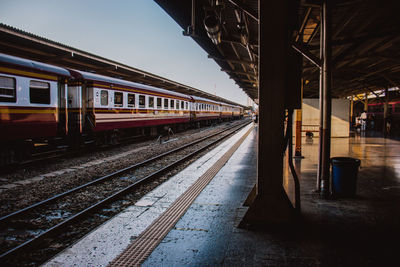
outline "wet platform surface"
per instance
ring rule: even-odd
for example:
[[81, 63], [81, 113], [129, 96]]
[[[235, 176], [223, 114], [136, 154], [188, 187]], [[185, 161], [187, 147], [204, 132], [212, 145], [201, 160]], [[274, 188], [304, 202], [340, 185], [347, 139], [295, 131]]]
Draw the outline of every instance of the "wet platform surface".
[[[362, 266], [397, 266], [400, 262], [398, 254], [400, 230], [400, 141], [386, 139], [357, 137], [332, 139], [332, 156], [348, 156], [361, 159], [361, 167], [358, 178], [358, 188], [356, 197], [349, 198], [322, 200], [315, 191], [318, 152], [318, 140], [304, 141], [303, 148], [304, 159], [297, 160], [295, 165], [300, 175], [302, 200], [302, 215], [299, 222], [277, 229], [267, 229], [249, 230], [236, 228], [246, 209], [242, 204], [254, 183], [256, 174], [256, 129], [221, 171], [195, 201], [192, 206], [144, 263], [143, 266]], [[289, 195], [293, 199], [293, 184], [289, 170], [285, 168], [285, 187]]]
[[[295, 167], [300, 176], [301, 186], [302, 216], [296, 223], [276, 228], [267, 228], [254, 230], [242, 229], [237, 227], [247, 208], [242, 205], [256, 181], [257, 149], [257, 128], [255, 128], [245, 140], [232, 157], [200, 194], [174, 227], [144, 262], [142, 266], [397, 266], [400, 262], [398, 254], [400, 231], [400, 141], [375, 137], [332, 138], [332, 156], [347, 156], [361, 159], [361, 168], [359, 172], [357, 195], [353, 198], [340, 198], [325, 200], [319, 198], [315, 191], [318, 154], [318, 139], [303, 141], [303, 159], [295, 161]], [[47, 264], [47, 266], [106, 266], [156, 218], [187, 188], [193, 179], [211, 166], [238, 137], [234, 138], [208, 154], [164, 185], [159, 187], [129, 209], [103, 225]], [[285, 168], [284, 186], [290, 198], [294, 199], [292, 178], [289, 170]]]

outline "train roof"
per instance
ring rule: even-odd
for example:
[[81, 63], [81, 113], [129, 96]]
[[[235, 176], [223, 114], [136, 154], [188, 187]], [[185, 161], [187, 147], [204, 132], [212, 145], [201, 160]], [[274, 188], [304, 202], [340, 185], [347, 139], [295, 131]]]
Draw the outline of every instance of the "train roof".
[[69, 77], [72, 75], [64, 68], [63, 68], [35, 61], [22, 58], [4, 54], [0, 52], [0, 62], [21, 67], [25, 67], [31, 69], [45, 72], [59, 75], [67, 77]]
[[224, 105], [230, 107], [239, 107], [241, 106], [229, 104], [224, 102], [221, 102], [221, 105]]
[[83, 71], [75, 70], [70, 69], [71, 74], [76, 78], [80, 79], [79, 78], [87, 80], [94, 81], [102, 82], [115, 85], [119, 85], [141, 89], [154, 92], [172, 95], [172, 96], [176, 96], [184, 98], [190, 99], [191, 96], [184, 94], [155, 87], [142, 84], [128, 81], [111, 77], [101, 75], [93, 73]]
[[216, 101], [201, 97], [195, 96], [190, 96], [194, 99], [192, 100], [199, 101], [205, 101], [218, 104], [219, 105], [223, 105], [231, 107], [239, 107], [241, 106], [229, 104], [224, 102], [220, 102]]
[[221, 102], [216, 101], [201, 97], [195, 96], [190, 96], [194, 99], [192, 100], [199, 101], [204, 101], [214, 103], [219, 105]]

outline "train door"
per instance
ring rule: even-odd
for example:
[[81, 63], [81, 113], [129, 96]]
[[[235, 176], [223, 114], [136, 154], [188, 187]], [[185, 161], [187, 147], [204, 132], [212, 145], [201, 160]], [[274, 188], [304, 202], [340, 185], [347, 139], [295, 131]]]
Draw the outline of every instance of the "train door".
[[78, 134], [82, 133], [82, 87], [79, 83], [79, 85], [69, 85], [68, 88], [68, 125], [69, 133], [75, 135], [73, 134]]
[[88, 91], [88, 87], [86, 83], [86, 81], [83, 85], [82, 83], [81, 92], [81, 119], [80, 117], [82, 126], [81, 124], [82, 131], [85, 131], [86, 124], [86, 120], [87, 108], [88, 102], [87, 104], [88, 97], [87, 93]]
[[94, 87], [86, 85], [83, 90], [84, 94], [86, 97], [85, 101], [84, 99], [85, 107], [85, 108], [83, 112], [85, 120], [84, 121], [84, 127], [91, 130], [95, 128], [95, 121], [94, 102]]
[[190, 121], [195, 121], [196, 119], [196, 103], [192, 102], [188, 102], [190, 103]]
[[67, 99], [67, 91], [66, 80], [62, 79], [61, 78], [58, 82], [58, 120], [59, 124], [58, 125], [58, 130], [59, 134], [63, 135], [67, 135], [68, 133], [68, 120]]

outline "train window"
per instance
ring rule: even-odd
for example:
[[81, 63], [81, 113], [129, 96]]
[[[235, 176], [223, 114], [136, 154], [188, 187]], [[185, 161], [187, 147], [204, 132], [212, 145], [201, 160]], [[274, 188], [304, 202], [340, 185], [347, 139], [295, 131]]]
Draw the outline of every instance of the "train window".
[[164, 100], [164, 109], [168, 109], [168, 100], [166, 97]]
[[101, 105], [103, 106], [107, 106], [108, 104], [108, 91], [104, 90], [102, 90], [101, 93]]
[[114, 105], [117, 106], [122, 106], [123, 104], [123, 93], [121, 92], [114, 92]]
[[170, 108], [173, 109], [174, 109], [174, 100], [170, 100]]
[[161, 98], [157, 98], [157, 108], [160, 109], [162, 108], [162, 99]]
[[50, 104], [50, 84], [46, 82], [37, 81], [31, 80], [30, 83], [30, 103], [46, 104]]
[[186, 103], [186, 110], [188, 110], [188, 102], [184, 102]]
[[181, 101], [181, 109], [183, 110], [184, 109], [184, 105], [185, 105], [184, 101]]
[[179, 105], [179, 100], [176, 100], [176, 109], [178, 110], [180, 106]]
[[3, 102], [16, 102], [16, 83], [14, 78], [10, 77], [4, 77], [0, 76], [0, 101]]
[[129, 94], [128, 92], [128, 107], [134, 107], [135, 105], [135, 94]]
[[139, 107], [141, 108], [145, 108], [145, 96], [143, 95], [139, 95]]
[[149, 97], [149, 108], [154, 108], [154, 97]]

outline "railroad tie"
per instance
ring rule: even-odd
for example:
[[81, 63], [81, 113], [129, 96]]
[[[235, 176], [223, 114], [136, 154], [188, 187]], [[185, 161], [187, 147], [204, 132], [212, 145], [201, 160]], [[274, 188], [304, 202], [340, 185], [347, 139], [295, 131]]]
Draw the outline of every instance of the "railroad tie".
[[226, 163], [250, 133], [254, 126], [252, 126], [228, 151], [193, 184], [162, 214], [138, 236], [138, 238], [130, 245], [116, 258], [110, 263], [109, 267], [140, 266], [170, 231], [184, 214], [197, 197]]

